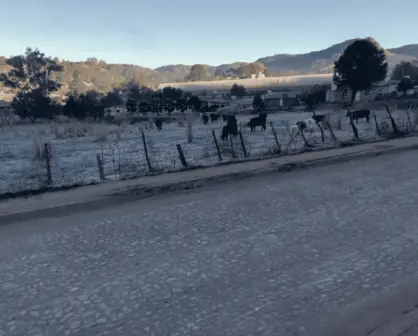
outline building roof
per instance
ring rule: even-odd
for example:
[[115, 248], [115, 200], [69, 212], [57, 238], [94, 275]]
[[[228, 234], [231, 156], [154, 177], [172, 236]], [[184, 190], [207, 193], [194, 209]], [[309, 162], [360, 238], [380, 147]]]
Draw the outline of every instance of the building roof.
[[286, 98], [296, 98], [297, 94], [296, 92], [287, 92], [282, 91], [278, 92], [270, 92], [262, 96], [264, 100], [270, 100]]
[[327, 84], [331, 84], [333, 81], [333, 74], [314, 74], [312, 75], [284, 76], [278, 77], [253, 78], [247, 79], [233, 79], [209, 81], [188, 82], [178, 83], [165, 83], [158, 85], [158, 89], [162, 89], [166, 87], [172, 87], [181, 89], [188, 92], [196, 92], [210, 90], [214, 91], [217, 90], [230, 90], [233, 84], [243, 85], [247, 89], [254, 89], [287, 87], [308, 86]]

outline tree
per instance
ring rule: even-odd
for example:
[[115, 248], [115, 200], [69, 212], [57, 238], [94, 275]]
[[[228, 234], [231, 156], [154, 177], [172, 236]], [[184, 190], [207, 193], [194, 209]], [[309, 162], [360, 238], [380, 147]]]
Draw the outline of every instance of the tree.
[[402, 80], [405, 76], [409, 76], [413, 82], [418, 80], [418, 65], [410, 62], [406, 62], [404, 61], [397, 65], [396, 65], [391, 75], [391, 79], [394, 80]]
[[127, 101], [126, 106], [126, 110], [131, 113], [133, 113], [137, 112], [138, 108], [137, 103], [134, 99], [129, 98]]
[[123, 100], [120, 95], [117, 89], [111, 90], [113, 91], [108, 92], [106, 96], [102, 98], [101, 102], [104, 107], [111, 107], [116, 106], [123, 105]]
[[252, 74], [265, 73], [267, 69], [265, 65], [263, 63], [259, 62], [254, 62], [250, 64], [251, 69], [252, 73]]
[[254, 62], [252, 63], [245, 63], [241, 64], [238, 68], [234, 69], [232, 67], [229, 71], [236, 74], [238, 76], [242, 78], [249, 78], [254, 74], [265, 73], [267, 69], [266, 68], [264, 64], [259, 62]]
[[77, 119], [78, 120], [82, 120], [89, 116], [93, 117], [96, 121], [102, 118], [104, 114], [104, 110], [102, 105], [100, 103], [100, 95], [95, 91], [89, 91], [83, 94], [79, 94], [76, 92], [69, 95], [67, 100], [63, 108], [63, 114], [68, 117]]
[[74, 93], [70, 93], [65, 104], [63, 108], [63, 115], [64, 115], [70, 118], [74, 118], [78, 120], [82, 120], [83, 119], [87, 116], [87, 112], [84, 108], [84, 106], [82, 106], [80, 96], [76, 92]]
[[50, 97], [45, 95], [41, 90], [37, 89], [38, 90], [26, 91], [21, 91], [16, 95], [12, 101], [11, 105], [16, 115], [23, 119], [28, 119], [32, 122], [35, 123], [37, 119], [43, 118], [52, 119], [54, 115], [57, 111], [54, 101]]
[[34, 122], [39, 118], [52, 118], [54, 113], [58, 110], [54, 106], [54, 101], [48, 96], [53, 92], [60, 88], [60, 84], [51, 78], [54, 73], [62, 71], [63, 67], [50, 57], [47, 57], [37, 49], [33, 50], [28, 47], [23, 55], [13, 56], [6, 60], [6, 64], [13, 68], [6, 74], [0, 74], [0, 82], [6, 86], [18, 90], [18, 93], [12, 101], [12, 105], [17, 115], [24, 119], [27, 118]]
[[329, 88], [327, 85], [315, 85], [310, 91], [305, 94], [301, 97], [301, 100], [304, 101], [310, 111], [314, 110], [318, 103], [325, 102], [326, 100], [326, 93]]
[[246, 90], [244, 86], [236, 84], [234, 84], [231, 89], [230, 92], [231, 96], [242, 97], [246, 94]]
[[398, 92], [403, 92], [403, 95], [406, 96], [406, 92], [409, 90], [414, 88], [413, 82], [411, 78], [408, 76], [404, 76], [398, 84], [397, 89]]
[[141, 100], [142, 96], [141, 87], [137, 83], [132, 80], [127, 82], [122, 86], [122, 90], [126, 95], [128, 99], [132, 99], [136, 101], [137, 102]]
[[101, 102], [102, 98], [103, 98], [102, 94], [98, 93], [97, 91], [91, 90], [89, 91], [88, 91], [84, 94], [80, 95], [81, 99], [81, 102], [85, 109], [88, 116], [93, 117], [96, 122], [104, 117], [104, 107]]
[[351, 91], [351, 106], [354, 102], [355, 98], [357, 92], [371, 89], [374, 84], [384, 80], [387, 74], [388, 66], [384, 50], [372, 39], [358, 39], [348, 46], [340, 57], [335, 63], [334, 68], [334, 82], [339, 89], [349, 88]]
[[201, 106], [202, 102], [198, 96], [194, 96], [194, 95], [190, 97], [187, 102], [187, 105], [193, 109], [193, 110], [198, 111], [199, 111]]
[[227, 77], [226, 73], [221, 69], [223, 68], [217, 68], [214, 75], [215, 77], [215, 79], [225, 79]]
[[259, 95], [255, 95], [253, 101], [253, 108], [257, 109], [258, 110], [263, 110], [265, 109], [265, 105], [261, 96]]
[[253, 69], [250, 64], [244, 63], [246, 64], [241, 64], [239, 67], [234, 70], [233, 70], [239, 77], [244, 78], [248, 78], [251, 76]]
[[57, 64], [52, 58], [46, 56], [37, 49], [33, 50], [28, 47], [24, 55], [13, 56], [6, 60], [6, 64], [13, 68], [6, 74], [0, 74], [0, 80], [5, 86], [26, 92], [37, 90], [37, 94], [47, 95], [59, 89], [60, 88], [60, 84], [51, 79], [51, 74], [55, 72], [59, 72], [63, 70], [62, 66]]
[[180, 112], [184, 112], [187, 108], [187, 100], [184, 98], [182, 98], [178, 100], [175, 105], [176, 109], [182, 111]]
[[162, 95], [164, 99], [167, 99], [172, 101], [175, 102], [179, 101], [182, 97], [183, 95], [183, 91], [180, 89], [179, 89], [172, 87], [164, 87], [162, 91]]
[[207, 75], [207, 70], [205, 66], [201, 64], [196, 64], [191, 67], [190, 73], [187, 77], [186, 79], [189, 81], [202, 81], [206, 79]]

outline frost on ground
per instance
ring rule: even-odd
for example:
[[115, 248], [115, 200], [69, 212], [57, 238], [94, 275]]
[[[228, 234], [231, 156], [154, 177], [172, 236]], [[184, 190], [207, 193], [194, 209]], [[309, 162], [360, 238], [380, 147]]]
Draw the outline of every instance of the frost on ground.
[[[146, 159], [141, 133], [142, 125], [114, 125], [71, 122], [62, 124], [55, 123], [47, 124], [4, 126], [0, 128], [0, 156], [2, 163], [0, 170], [0, 194], [40, 188], [47, 185], [47, 162], [45, 154], [45, 143], [51, 150], [51, 164], [52, 186], [58, 186], [98, 182], [100, 178], [97, 160], [98, 154], [102, 162], [106, 179], [117, 179], [150, 173]], [[223, 162], [245, 156], [239, 137], [231, 141], [221, 141], [220, 136], [223, 125], [222, 120], [204, 125], [199, 118], [193, 124], [193, 142], [187, 143], [187, 125], [180, 122], [164, 123], [162, 132], [152, 129], [144, 129], [150, 164], [154, 171], [172, 171], [182, 168], [176, 146], [180, 144], [189, 165], [213, 165], [220, 161], [211, 130], [215, 131]], [[267, 156], [276, 153], [277, 145], [269, 122], [272, 122], [283, 151], [297, 151], [303, 149], [304, 144], [300, 136], [289, 148], [289, 136], [288, 127], [297, 121], [310, 118], [312, 113], [272, 113], [268, 115], [268, 123], [266, 133], [257, 128], [254, 133], [243, 129], [243, 137], [246, 151], [250, 157]], [[331, 124], [338, 141], [351, 140], [352, 131], [348, 121], [343, 113], [332, 113]], [[369, 122], [359, 121], [358, 126], [360, 138], [365, 139], [377, 138], [374, 119]], [[319, 130], [312, 137], [306, 135], [308, 141], [318, 147], [331, 147], [335, 145], [328, 131], [325, 131], [325, 140], [323, 144]], [[408, 120], [405, 111], [397, 111], [394, 116], [399, 127], [406, 127]], [[383, 110], [376, 113], [381, 130], [389, 125], [387, 115]], [[253, 116], [237, 116], [238, 123], [247, 121]]]

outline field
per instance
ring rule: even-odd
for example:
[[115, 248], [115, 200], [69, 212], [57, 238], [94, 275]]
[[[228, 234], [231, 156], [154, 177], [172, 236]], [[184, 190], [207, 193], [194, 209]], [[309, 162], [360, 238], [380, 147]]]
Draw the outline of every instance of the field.
[[[141, 129], [144, 131], [152, 172], [160, 172], [178, 170], [182, 168], [176, 145], [181, 144], [188, 165], [208, 166], [219, 163], [219, 157], [211, 131], [215, 130], [223, 162], [245, 157], [239, 137], [231, 142], [222, 142], [219, 137], [223, 124], [222, 120], [204, 125], [198, 118], [193, 125], [193, 142], [187, 143], [186, 126], [180, 126], [178, 122], [164, 123], [161, 133], [154, 129], [144, 129], [143, 125], [120, 125], [81, 123], [77, 122], [3, 126], [0, 129], [0, 156], [2, 163], [0, 170], [0, 194], [11, 193], [27, 190], [34, 190], [44, 187], [48, 184], [47, 163], [45, 144], [50, 148], [51, 186], [67, 186], [77, 184], [85, 184], [100, 181], [97, 155], [101, 159], [105, 180], [118, 179], [144, 175], [150, 173], [149, 167], [146, 161]], [[311, 118], [311, 113], [292, 113], [274, 113], [268, 115], [268, 127], [265, 133], [258, 128], [254, 133], [247, 130], [242, 131], [245, 146], [248, 156], [255, 157], [268, 156], [277, 152], [277, 145], [270, 123], [271, 121], [277, 134], [278, 140], [284, 152], [301, 151], [305, 145], [300, 136], [291, 146], [287, 146], [289, 139], [288, 127], [296, 121]], [[339, 112], [331, 114], [331, 124], [338, 141], [351, 140], [353, 135], [348, 121], [344, 114]], [[370, 140], [378, 137], [373, 117], [369, 124], [360, 120], [358, 126], [360, 138]], [[312, 137], [306, 135], [308, 141], [316, 147], [332, 147], [336, 145], [326, 130], [323, 144], [319, 130]], [[409, 122], [405, 111], [398, 111], [393, 114], [399, 127], [406, 128]], [[377, 111], [376, 115], [381, 131], [389, 125], [386, 111]], [[249, 116], [237, 116], [238, 121], [249, 121]], [[414, 115], [410, 114], [411, 119], [415, 120]]]

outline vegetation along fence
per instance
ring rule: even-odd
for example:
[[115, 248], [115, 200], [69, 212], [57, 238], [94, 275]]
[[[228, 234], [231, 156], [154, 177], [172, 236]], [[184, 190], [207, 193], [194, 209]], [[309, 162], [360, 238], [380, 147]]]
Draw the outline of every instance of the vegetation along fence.
[[[13, 193], [21, 194], [33, 192], [40, 189], [70, 186], [136, 177], [202, 166], [209, 166], [236, 160], [256, 158], [330, 148], [354, 142], [371, 141], [396, 136], [402, 136], [415, 131], [416, 113], [411, 110], [403, 110], [390, 113], [383, 109], [373, 112], [370, 121], [360, 120], [357, 124], [346, 117], [346, 112], [332, 113], [326, 123], [314, 133], [305, 132], [303, 137], [299, 134], [292, 140], [291, 131], [297, 120], [305, 120], [311, 117], [311, 113], [268, 114], [266, 132], [258, 128], [253, 132], [245, 128], [244, 117], [238, 117], [240, 128], [238, 136], [222, 140], [220, 136], [223, 124], [222, 120], [205, 125], [198, 120], [195, 121], [192, 131], [180, 123], [163, 124], [163, 130], [146, 129], [140, 125], [118, 125], [77, 123], [37, 125], [20, 125], [0, 128], [0, 157], [2, 161], [0, 172], [0, 193], [5, 197]], [[353, 133], [352, 123], [356, 126], [357, 134]]]

